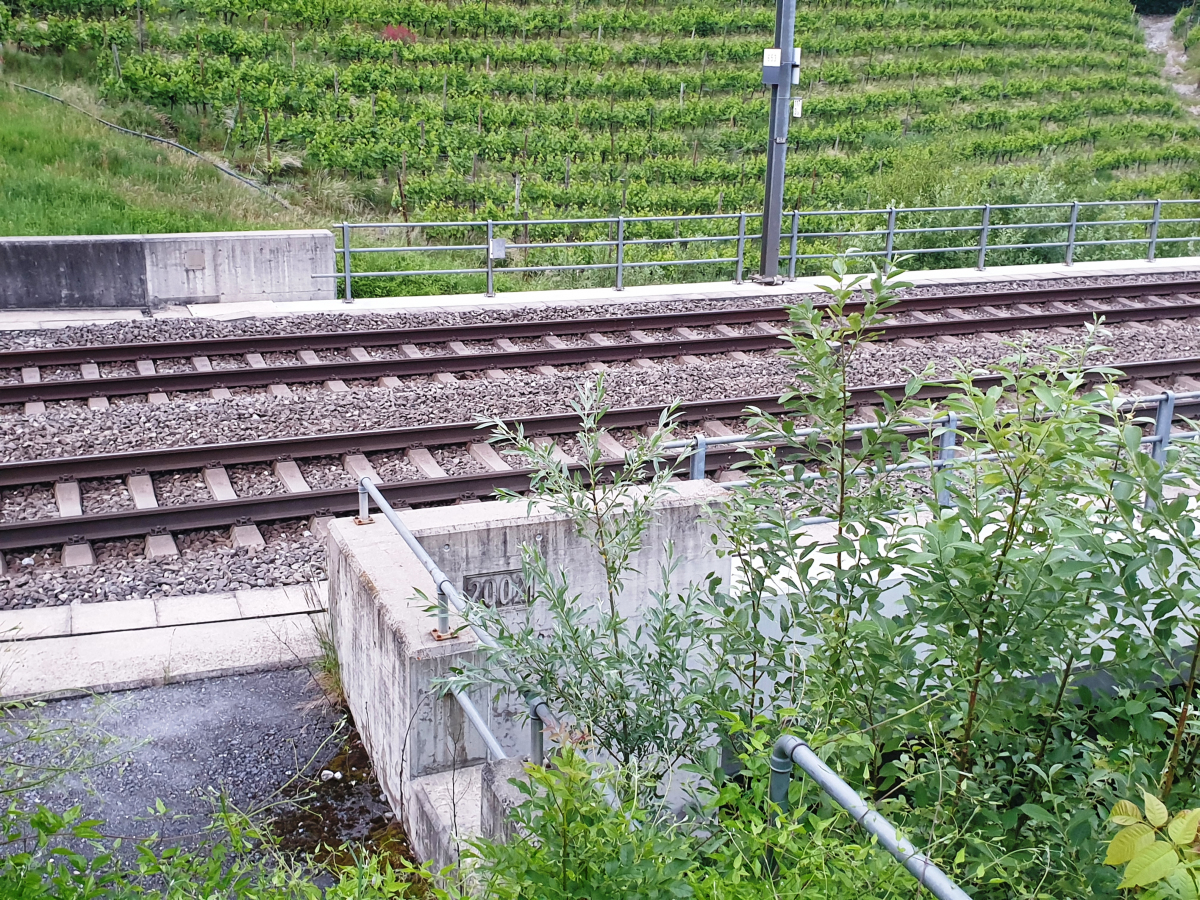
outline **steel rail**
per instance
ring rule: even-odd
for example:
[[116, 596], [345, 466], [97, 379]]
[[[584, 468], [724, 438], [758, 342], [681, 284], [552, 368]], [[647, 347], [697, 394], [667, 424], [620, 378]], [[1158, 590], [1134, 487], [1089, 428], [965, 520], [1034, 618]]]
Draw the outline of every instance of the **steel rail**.
[[[745, 324], [761, 321], [787, 321], [787, 307], [781, 304], [761, 307], [497, 323], [267, 335], [141, 343], [0, 350], [0, 368], [14, 368], [193, 357], [391, 345], [482, 341], [543, 336], [549, 334], [573, 334]], [[1024, 288], [905, 298], [889, 311], [894, 314], [1029, 303], [1072, 302], [1200, 292], [1200, 279], [1183, 279], [1118, 285], [1096, 285], [1043, 288]], [[850, 303], [849, 311], [861, 310], [862, 302]], [[92, 384], [106, 384], [110, 379], [91, 380]]]
[[[746, 335], [686, 338], [577, 347], [545, 348], [361, 361], [349, 361], [110, 377], [99, 379], [0, 384], [0, 404], [77, 399], [100, 395], [114, 396], [156, 392], [200, 391], [216, 387], [260, 387], [273, 384], [420, 376], [438, 373], [459, 373], [492, 369], [512, 369], [696, 355], [712, 355], [733, 352], [756, 352], [781, 347], [778, 335], [758, 333]], [[940, 319], [932, 322], [886, 323], [875, 330], [875, 339], [882, 341], [1084, 325], [1100, 317], [1114, 323], [1200, 316], [1200, 301], [1186, 301], [1102, 310], [1069, 310]], [[645, 329], [663, 328], [673, 320], [666, 315], [602, 321], [641, 324]], [[557, 323], [524, 323], [554, 326], [559, 333], [571, 333]], [[654, 325], [637, 322], [638, 318], [654, 319]], [[707, 325], [721, 313], [707, 315]], [[543, 330], [540, 334], [554, 334], [555, 330]], [[761, 314], [754, 321], [768, 321]], [[579, 324], [570, 327], [579, 334]]]
[[732, 337], [707, 337], [636, 343], [473, 353], [462, 355], [428, 356], [410, 358], [330, 362], [312, 364], [120, 376], [99, 379], [0, 384], [0, 404], [87, 398], [96, 395], [116, 396], [155, 392], [205, 390], [215, 387], [262, 387], [274, 384], [379, 378], [387, 376], [408, 377], [438, 373], [458, 373], [491, 369], [510, 369], [582, 364], [595, 361], [614, 362], [640, 358], [657, 358], [699, 354], [717, 354], [735, 351], [752, 352], [781, 346], [778, 335], [758, 334]]
[[[487, 435], [475, 421], [387, 429], [157, 449], [0, 463], [0, 487], [159, 472], [269, 462], [277, 460], [401, 450], [410, 448], [486, 441]], [[768, 411], [779, 411], [778, 395], [685, 403], [680, 408], [681, 419], [686, 422], [740, 417], [749, 405]], [[528, 435], [539, 436], [574, 434], [579, 428], [579, 417], [573, 414], [552, 414], [515, 419]], [[607, 429], [634, 428], [657, 422], [665, 405], [611, 409], [603, 420]]]
[[[317, 436], [0, 464], [0, 487], [67, 479], [94, 478], [134, 473], [266, 461], [283, 458], [385, 450], [438, 444], [466, 443], [484, 437], [475, 423], [451, 423], [443, 425]], [[0, 550], [85, 540], [103, 540], [158, 532], [227, 527], [238, 524], [352, 512], [358, 505], [357, 487], [243, 498], [227, 501], [0, 524]], [[412, 505], [470, 499], [491, 495], [500, 488], [519, 492], [529, 488], [529, 470], [514, 470], [392, 483], [380, 487], [391, 503]], [[745, 416], [748, 407], [774, 413], [781, 409], [776, 395], [687, 403], [679, 409], [682, 422]], [[1200, 357], [1119, 364], [1127, 379], [1148, 379], [1200, 374]], [[572, 414], [528, 417], [518, 420], [528, 435], [572, 434], [579, 427], [578, 417]], [[662, 405], [611, 410], [605, 417], [606, 428], [632, 428], [658, 421]], [[879, 394], [902, 395], [903, 384], [861, 386], [851, 390], [852, 405], [879, 399]], [[736, 446], [708, 451], [704, 464], [706, 472], [720, 471], [743, 453]], [[925, 399], [941, 399], [954, 389], [949, 383], [934, 383], [917, 394]], [[1200, 400], [1181, 402], [1174, 408], [1177, 416], [1200, 414]], [[984, 388], [1000, 383], [999, 375], [976, 378], [975, 385]]]

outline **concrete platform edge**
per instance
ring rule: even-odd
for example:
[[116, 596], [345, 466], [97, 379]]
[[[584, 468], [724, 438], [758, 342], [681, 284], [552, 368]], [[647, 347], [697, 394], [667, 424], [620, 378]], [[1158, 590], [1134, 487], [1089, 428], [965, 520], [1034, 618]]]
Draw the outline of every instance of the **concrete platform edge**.
[[[740, 285], [729, 282], [651, 285], [628, 288], [620, 293], [611, 288], [592, 288], [506, 292], [489, 298], [482, 294], [434, 295], [358, 299], [349, 304], [338, 300], [280, 302], [269, 300], [233, 301], [172, 306], [153, 312], [155, 318], [203, 318], [230, 319], [319, 314], [466, 311], [478, 309], [531, 308], [726, 299], [735, 304], [739, 299], [777, 296], [781, 301], [790, 296], [818, 291], [818, 283], [828, 283], [822, 276], [806, 276], [774, 287], [747, 282]], [[913, 270], [905, 273], [905, 279], [919, 286], [978, 284], [993, 283], [997, 285], [1048, 280], [1118, 276], [1193, 274], [1200, 272], [1200, 257], [1176, 257], [1149, 262], [1144, 259], [1051, 264], [955, 269]], [[143, 317], [139, 310], [95, 309], [0, 311], [0, 331], [29, 330], [97, 324]]]

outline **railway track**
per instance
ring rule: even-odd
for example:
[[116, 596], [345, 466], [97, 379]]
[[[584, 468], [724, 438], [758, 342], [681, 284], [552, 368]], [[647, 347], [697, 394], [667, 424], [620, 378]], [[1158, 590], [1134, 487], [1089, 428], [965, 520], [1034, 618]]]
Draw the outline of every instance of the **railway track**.
[[[551, 373], [556, 366], [602, 367], [606, 364], [766, 351], [779, 347], [779, 328], [788, 318], [784, 305], [753, 308], [614, 317], [240, 337], [140, 344], [91, 345], [0, 351], [0, 404], [27, 404], [27, 412], [38, 412], [50, 401], [86, 401], [95, 408], [107, 406], [109, 397], [145, 395], [151, 403], [166, 403], [173, 392], [208, 392], [213, 398], [228, 399], [232, 388], [264, 388], [277, 395], [289, 395], [288, 384], [318, 383], [335, 392], [349, 390], [348, 381], [395, 387], [401, 378], [428, 376], [447, 381], [468, 372], [500, 380], [521, 369]], [[891, 320], [879, 330], [879, 340], [901, 340], [1078, 326], [1101, 316], [1109, 323], [1139, 322], [1200, 316], [1200, 279], [1110, 286], [1090, 286], [917, 297], [904, 300], [891, 310]]]
[[[380, 479], [382, 492], [394, 505], [415, 505], [479, 499], [503, 488], [519, 492], [528, 487], [529, 472], [513, 468], [489, 446], [475, 422], [458, 423], [108, 454], [0, 463], [0, 489], [52, 484], [59, 516], [0, 524], [0, 551], [62, 543], [82, 548], [92, 541], [148, 535], [148, 555], [171, 556], [175, 550], [171, 532], [233, 527], [235, 542], [250, 546], [262, 541], [256, 525], [270, 521], [344, 514], [357, 509], [356, 480], [367, 475]], [[1179, 391], [1200, 391], [1200, 356], [1119, 364], [1134, 395], [1156, 394], [1169, 387]], [[775, 395], [689, 403], [680, 408], [684, 434], [732, 435], [747, 406], [776, 412], [779, 400]], [[132, 500], [133, 509], [84, 515], [79, 484], [81, 480], [123, 478]], [[164, 506], [156, 494], [153, 477], [183, 470], [199, 470], [210, 495], [208, 501]], [[233, 489], [227, 467], [270, 464], [278, 486], [267, 495], [238, 496]], [[566, 441], [578, 429], [578, 419], [569, 413], [522, 418], [526, 433], [550, 441]], [[306, 481], [297, 461], [338, 457], [348, 486], [314, 490]], [[657, 423], [661, 405], [613, 410], [604, 419], [607, 429], [616, 434]], [[379, 476], [367, 453], [401, 455], [416, 477], [392, 482]], [[444, 470], [429, 448], [456, 446], [473, 461], [473, 471], [453, 475]], [[717, 477], [741, 456], [736, 446], [712, 447], [706, 455], [705, 472]], [[881, 393], [900, 396], [903, 384], [861, 386], [853, 389], [852, 402], [856, 407], [877, 404]], [[1193, 417], [1200, 414], [1200, 399], [1179, 402], [1175, 415]], [[934, 401], [950, 392], [947, 384], [930, 384], [919, 395]], [[608, 447], [611, 458], [618, 459], [623, 448], [614, 437]], [[981, 388], [999, 381], [994, 375], [975, 380]]]

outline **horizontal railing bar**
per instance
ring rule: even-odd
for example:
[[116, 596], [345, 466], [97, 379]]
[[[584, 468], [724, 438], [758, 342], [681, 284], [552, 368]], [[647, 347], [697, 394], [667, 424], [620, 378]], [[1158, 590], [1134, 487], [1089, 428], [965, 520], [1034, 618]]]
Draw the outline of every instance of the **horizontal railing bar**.
[[888, 229], [880, 229], [876, 230], [852, 231], [828, 232], [806, 232], [802, 231], [798, 232], [797, 237], [802, 239], [828, 237], [860, 237], [886, 235]]
[[518, 272], [554, 271], [573, 270], [616, 269], [617, 263], [572, 264], [536, 266], [506, 267], [497, 266], [493, 270], [495, 274]]
[[[894, 248], [893, 253], [900, 256], [936, 253], [943, 253], [964, 252], [968, 251], [977, 252], [979, 248], [978, 245], [943, 248]], [[989, 250], [995, 248], [989, 247]]]
[[[486, 268], [473, 268], [468, 269], [422, 270], [412, 270], [369, 272], [362, 273], [358, 272], [352, 272], [350, 278], [420, 275], [438, 275], [477, 274], [486, 273]], [[332, 273], [312, 274], [312, 278], [346, 278], [345, 273]]]
[[[1001, 244], [991, 245], [987, 247], [988, 252], [1004, 250], [1025, 249], [1048, 248], [1065, 247], [1069, 246], [1069, 242], [1065, 241], [1051, 242], [1025, 244], [1005, 245]], [[1074, 246], [1078, 246], [1084, 242], [1076, 241]], [[1138, 243], [1144, 243], [1146, 239], [1141, 239]]]
[[[1082, 241], [1078, 239], [1075, 243], [1076, 246], [1092, 246], [1122, 244], [1146, 244], [1149, 240], [1145, 237], [1140, 238], [1116, 239], [1105, 239]], [[1032, 245], [1035, 246], [1043, 246], [1041, 245]]]
[[[613, 247], [618, 246], [617, 240], [602, 240], [598, 241], [576, 241], [553, 243], [506, 243], [506, 249], [510, 250], [517, 249], [571, 249], [583, 247]], [[632, 242], [626, 241], [627, 246]]]
[[[394, 252], [399, 253], [408, 252], [471, 251], [484, 251], [488, 249], [486, 245], [433, 245], [431, 246], [405, 247], [392, 247], [350, 248], [349, 252], [353, 254], [362, 253], [385, 253]], [[338, 247], [338, 253], [345, 252], [344, 248]]]
[[635, 268], [661, 266], [688, 265], [710, 264], [721, 263], [737, 263], [737, 257], [722, 257], [718, 258], [687, 260], [673, 260], [626, 262], [623, 265], [624, 268]]
[[981, 230], [981, 225], [977, 224], [972, 225], [940, 226], [905, 228], [898, 228], [894, 229], [893, 234], [897, 235], [908, 234], [916, 234], [940, 232], [965, 231], [978, 232]]

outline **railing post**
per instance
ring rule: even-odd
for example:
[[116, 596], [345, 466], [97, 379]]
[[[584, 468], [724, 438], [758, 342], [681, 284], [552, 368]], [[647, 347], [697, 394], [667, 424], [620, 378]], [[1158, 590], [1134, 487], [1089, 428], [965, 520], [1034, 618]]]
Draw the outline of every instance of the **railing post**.
[[437, 595], [437, 604], [438, 608], [437, 619], [437, 631], [434, 635], [440, 639], [450, 636], [449, 609], [449, 601], [446, 593], [439, 584]]
[[489, 219], [487, 223], [486, 230], [487, 279], [486, 288], [486, 296], [490, 298], [494, 296], [494, 281], [493, 238], [493, 221]]
[[545, 758], [544, 749], [544, 724], [538, 711], [542, 701], [534, 697], [529, 703], [530, 724], [531, 728], [530, 761], [535, 765], [542, 766]]
[[744, 260], [745, 237], [746, 215], [744, 212], [739, 215], [739, 228], [737, 242], [737, 254], [735, 284], [743, 284]]
[[703, 480], [706, 476], [705, 472], [707, 437], [702, 434], [697, 434], [695, 438], [695, 450], [690, 461], [690, 480]]
[[[771, 754], [770, 761], [769, 799], [771, 803], [778, 807], [780, 812], [786, 813], [789, 809], [789, 800], [788, 796], [794, 764], [791, 756], [777, 743]], [[775, 817], [772, 809], [771, 820], [773, 821]]]
[[[939, 438], [939, 450], [935, 470], [941, 472], [955, 459], [957, 448], [957, 436], [958, 418], [956, 413], [950, 412], [947, 416], [946, 426]], [[951, 496], [948, 486], [943, 486], [938, 493], [938, 502], [940, 507], [947, 507], [951, 505]]]
[[1152, 220], [1150, 226], [1148, 249], [1148, 262], [1155, 262], [1156, 254], [1159, 227], [1161, 216], [1161, 208], [1162, 202], [1160, 199], [1154, 201]]
[[625, 225], [624, 216], [619, 216], [617, 224], [616, 284], [615, 290], [622, 292], [624, 288], [623, 279], [624, 255], [625, 246], [624, 237], [624, 227]]
[[990, 225], [990, 204], [984, 204], [982, 208], [982, 213], [979, 250], [977, 265], [977, 270], [984, 270], [986, 263], [986, 255]]
[[344, 303], [353, 303], [351, 283], [351, 253], [350, 248], [351, 236], [351, 231], [349, 223], [343, 222], [342, 227], [344, 280], [345, 282]]
[[1155, 441], [1153, 445], [1152, 456], [1160, 465], [1165, 462], [1170, 439], [1175, 405], [1175, 395], [1173, 391], [1167, 390], [1164, 397], [1158, 401], [1156, 410], [1155, 423]]
[[358, 489], [359, 509], [359, 513], [355, 520], [355, 523], [361, 525], [373, 522], [369, 509], [369, 495], [365, 486], [361, 482]]
[[895, 207], [889, 207], [885, 249], [885, 258], [888, 270], [890, 270], [893, 259], [894, 251], [894, 239], [897, 211]]
[[1079, 205], [1079, 201], [1073, 201], [1068, 229], [1067, 243], [1065, 264], [1069, 266], [1073, 265], [1076, 236], [1078, 220]]
[[794, 280], [797, 261], [798, 243], [798, 223], [799, 215], [798, 210], [793, 210], [792, 215], [791, 241], [790, 250], [789, 272], [788, 276], [789, 280]]

